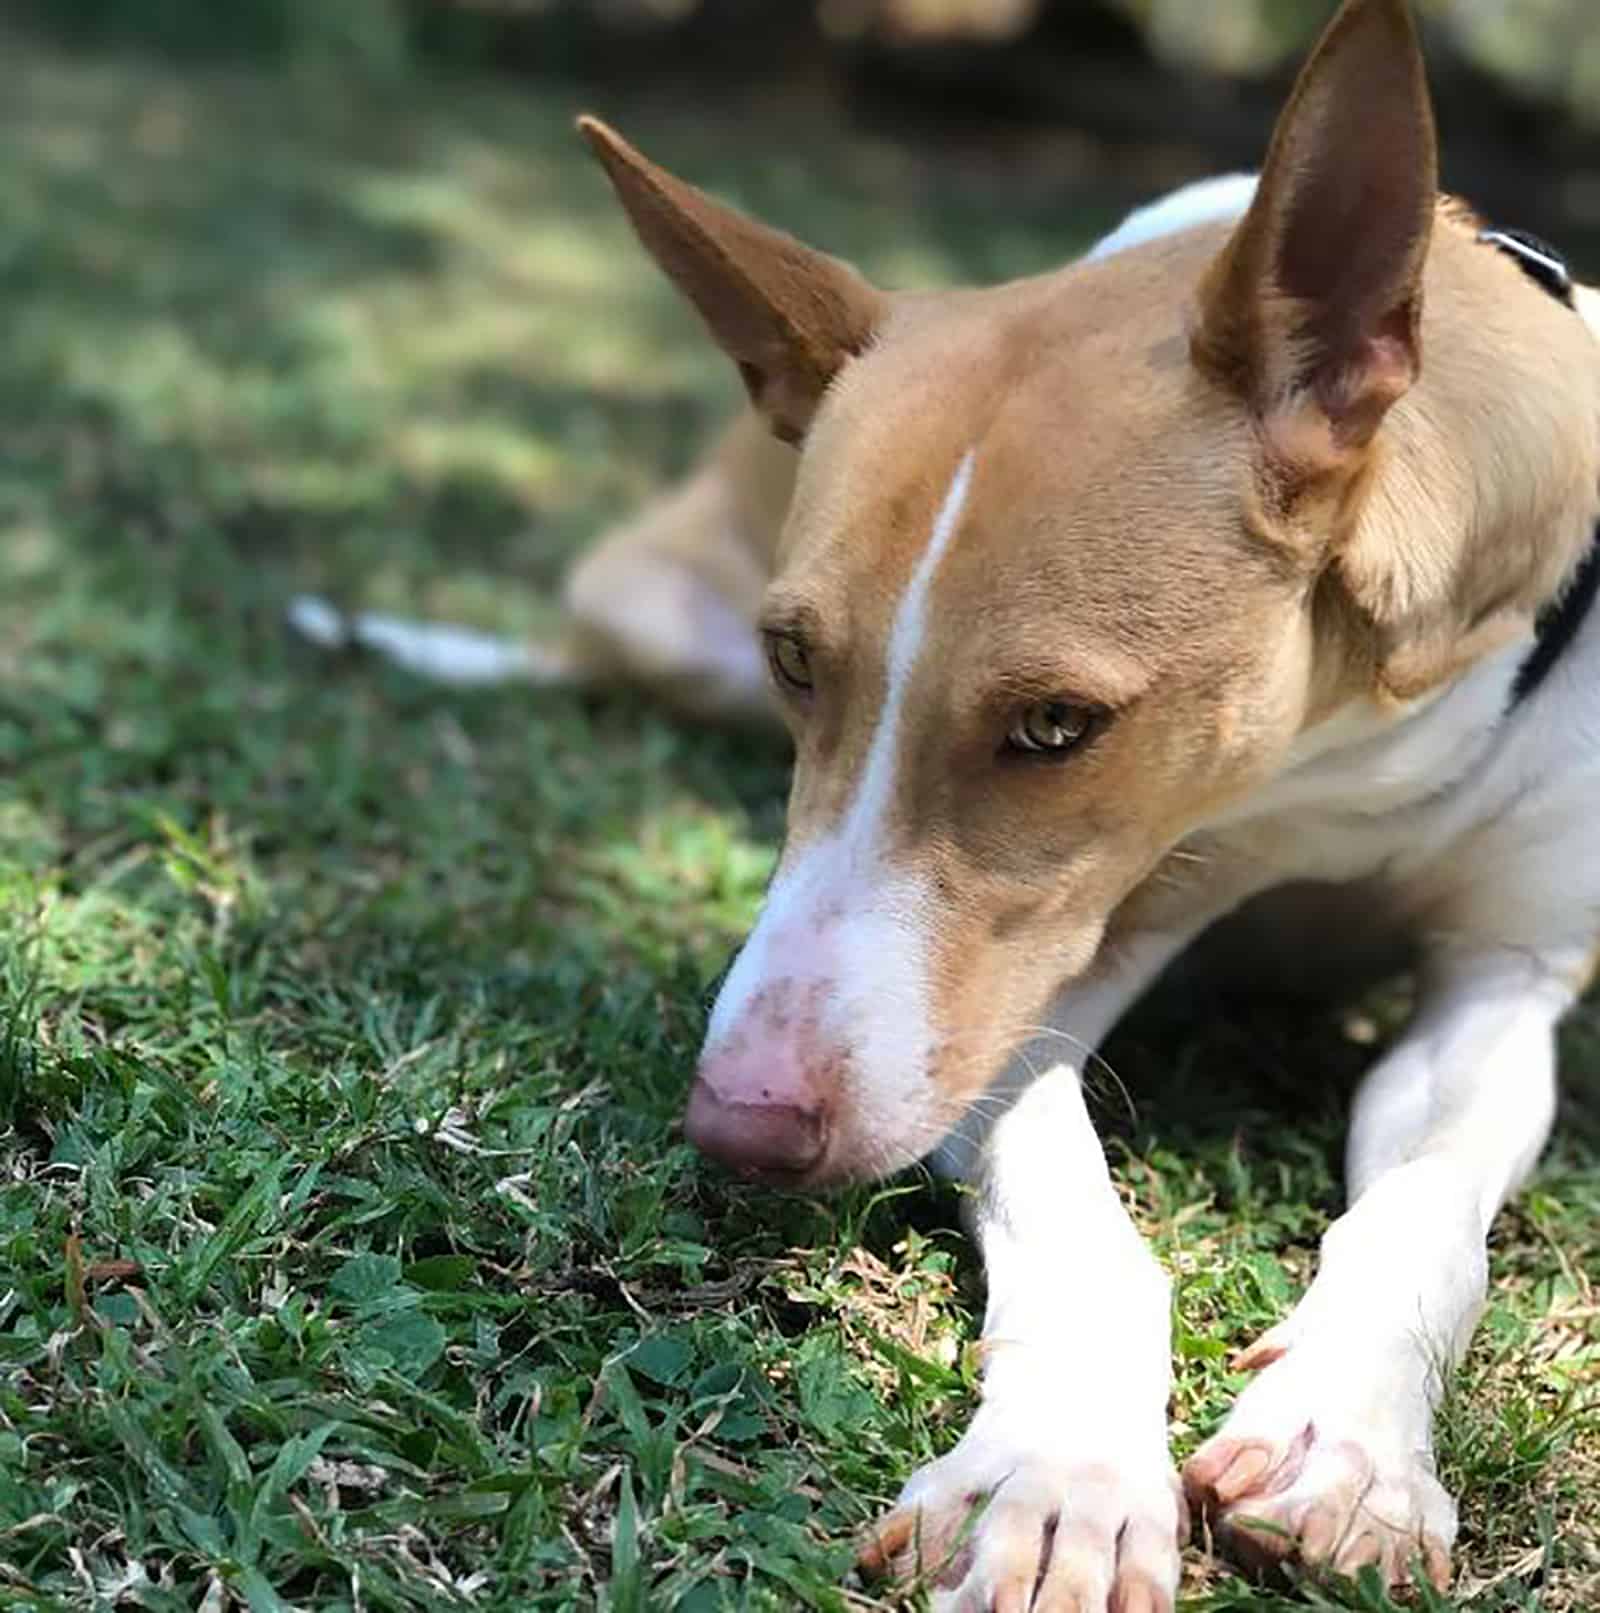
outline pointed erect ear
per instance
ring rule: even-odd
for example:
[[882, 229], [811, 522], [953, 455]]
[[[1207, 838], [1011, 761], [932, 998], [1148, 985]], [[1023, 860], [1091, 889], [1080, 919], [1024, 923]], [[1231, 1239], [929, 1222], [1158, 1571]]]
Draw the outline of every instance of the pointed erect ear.
[[657, 167], [599, 120], [583, 116], [577, 126], [601, 162], [642, 243], [702, 317], [714, 338], [736, 363], [752, 399], [778, 436], [793, 443], [804, 435], [824, 390], [847, 360], [865, 350], [887, 309], [887, 298], [849, 266], [750, 219]]
[[1196, 362], [1244, 394], [1263, 419], [1269, 439], [1291, 459], [1335, 465], [1367, 444], [1387, 412], [1419, 375], [1422, 278], [1437, 202], [1437, 144], [1422, 58], [1405, 0], [1346, 0], [1304, 70], [1276, 131], [1255, 202], [1206, 280], [1195, 346]]

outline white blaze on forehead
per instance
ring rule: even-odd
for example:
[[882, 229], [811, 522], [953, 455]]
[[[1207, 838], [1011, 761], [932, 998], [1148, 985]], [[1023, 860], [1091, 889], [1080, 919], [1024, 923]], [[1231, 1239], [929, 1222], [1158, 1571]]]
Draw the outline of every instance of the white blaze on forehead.
[[936, 519], [929, 542], [895, 614], [887, 652], [884, 703], [859, 787], [840, 834], [856, 858], [868, 856], [876, 847], [892, 796], [905, 697], [925, 636], [928, 597], [937, 570], [962, 516], [970, 484], [974, 455], [970, 450], [963, 458]]
[[924, 645], [931, 584], [962, 518], [975, 459], [969, 451], [960, 463], [893, 619], [886, 655], [883, 704], [855, 794], [838, 828], [802, 850], [775, 881], [758, 922], [720, 992], [708, 1029], [707, 1048], [713, 1048], [740, 1024], [756, 995], [771, 986], [816, 1003], [818, 1022], [798, 1034], [820, 1033], [817, 1051], [823, 1058], [847, 1052], [859, 1079], [850, 1095], [858, 1126], [892, 1150], [912, 1145], [915, 1156], [938, 1139], [925, 1133], [921, 1096], [933, 1042], [923, 883], [914, 873], [886, 868], [879, 860], [894, 793], [907, 695]]

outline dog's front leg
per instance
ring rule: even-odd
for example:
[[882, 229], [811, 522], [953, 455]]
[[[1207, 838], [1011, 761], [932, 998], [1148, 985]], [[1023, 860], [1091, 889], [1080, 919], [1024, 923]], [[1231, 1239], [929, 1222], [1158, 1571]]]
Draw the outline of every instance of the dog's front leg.
[[1319, 1273], [1293, 1313], [1244, 1354], [1242, 1366], [1259, 1370], [1219, 1432], [1188, 1463], [1184, 1477], [1192, 1499], [1214, 1519], [1221, 1544], [1257, 1565], [1290, 1557], [1350, 1573], [1374, 1563], [1387, 1584], [1406, 1581], [1420, 1559], [1429, 1577], [1444, 1586], [1456, 1510], [1434, 1474], [1431, 1424], [1444, 1384], [1465, 1351], [1486, 1293], [1486, 1232], [1499, 1207], [1530, 1171], [1547, 1137], [1555, 1106], [1553, 1026], [1573, 998], [1581, 970], [1578, 958], [1506, 952], [1435, 962], [1425, 980], [1421, 1006], [1406, 1035], [1369, 1075], [1357, 1099], [1347, 1162], [1350, 1207], [1324, 1236]]
[[1039, 1077], [993, 1127], [974, 1164], [978, 1228], [988, 1279], [983, 1400], [970, 1429], [953, 1451], [915, 1476], [863, 1555], [866, 1567], [925, 1578], [938, 1587], [934, 1606], [974, 1613], [1116, 1609], [1120, 1613], [1169, 1613], [1178, 1584], [1182, 1502], [1166, 1449], [1166, 1412], [1169, 1383], [1169, 1282], [1131, 1223], [1112, 1183], [1075, 1071], [1063, 1065]]

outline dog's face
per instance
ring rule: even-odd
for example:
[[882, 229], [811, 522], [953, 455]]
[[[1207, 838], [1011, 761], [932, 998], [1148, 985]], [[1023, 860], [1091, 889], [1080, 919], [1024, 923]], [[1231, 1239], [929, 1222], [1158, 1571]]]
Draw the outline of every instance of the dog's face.
[[[836, 1093], [826, 1156], [807, 1170], [867, 1175], [925, 1153], [987, 1082], [1054, 987], [1090, 963], [1111, 911], [1179, 838], [1274, 767], [1304, 720], [1313, 654], [1306, 574], [1256, 503], [1252, 434], [1231, 401], [1193, 368], [1180, 306], [1162, 288], [1180, 266], [1168, 252], [1132, 272], [1108, 262], [1040, 291], [932, 304], [889, 321], [877, 346], [841, 377], [813, 422], [775, 578], [761, 614], [774, 684], [797, 747], [785, 853], [762, 918], [719, 997], [701, 1076], [712, 1091], [739, 1090], [746, 1063], [760, 1063], [762, 1100], [805, 1112], [817, 1086]], [[1114, 374], [1134, 384], [1099, 389], [1079, 377]], [[1207, 260], [1187, 244], [1191, 280]]]
[[843, 266], [727, 212], [591, 124], [588, 128], [641, 235], [727, 347], [776, 432], [804, 446], [798, 484], [761, 627], [797, 754], [786, 848], [764, 910], [718, 999], [689, 1111], [690, 1137], [744, 1173], [807, 1185], [886, 1172], [926, 1154], [992, 1078], [1059, 985], [1089, 967], [1114, 910], [1178, 842], [1272, 774], [1309, 720], [1326, 712], [1363, 667], [1329, 577], [1361, 498], [1383, 417], [1417, 374], [1421, 278], [1436, 202], [1432, 130], [1415, 42], [1399, 0], [1352, 0], [1322, 45], [1280, 126], [1255, 204], [1237, 229], [1200, 228], [1061, 274], [991, 291], [890, 299]]

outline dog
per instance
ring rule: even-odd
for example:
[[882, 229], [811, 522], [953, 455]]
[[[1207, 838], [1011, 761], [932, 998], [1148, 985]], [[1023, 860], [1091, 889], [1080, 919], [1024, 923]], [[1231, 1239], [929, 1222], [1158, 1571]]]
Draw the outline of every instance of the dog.
[[[785, 846], [762, 911], [715, 1002], [684, 1122], [695, 1145], [742, 1176], [803, 1189], [880, 1176], [927, 1157], [971, 1183], [988, 1286], [982, 1402], [960, 1443], [916, 1476], [860, 1553], [867, 1571], [929, 1577], [947, 1609], [1172, 1610], [1190, 1509], [1240, 1561], [1447, 1584], [1457, 1511], [1434, 1470], [1432, 1419], [1485, 1300], [1489, 1222], [1539, 1158], [1555, 1112], [1554, 1028], [1594, 975], [1600, 931], [1600, 614], [1589, 611], [1600, 574], [1600, 300], [1527, 242], [1493, 234], [1438, 188], [1435, 132], [1420, 47], [1404, 0], [1346, 0], [1303, 70], [1260, 173], [1169, 198], [1067, 269], [992, 289], [897, 295], [675, 179], [592, 118], [581, 123], [639, 237], [740, 370], [752, 411], [664, 504], [580, 562], [569, 586], [574, 628], [560, 646], [503, 655], [495, 674], [557, 681], [630, 676], [701, 717], [782, 717], [796, 753]], [[1418, 955], [1416, 1014], [1356, 1093], [1347, 1152], [1348, 1208], [1327, 1232], [1308, 1292], [1238, 1363], [1253, 1376], [1222, 1426], [1176, 1475], [1167, 1450], [1170, 1286], [1115, 1193], [1067, 1046], [1087, 1052], [1201, 932], [1265, 893], [1305, 883], [1357, 891], [1372, 924], [1402, 928]], [[369, 633], [424, 671], [460, 670], [427, 628]]]

